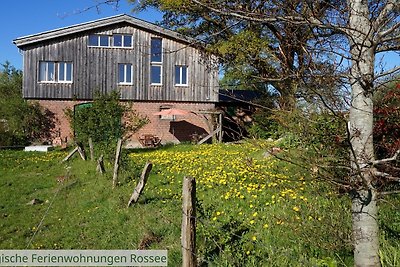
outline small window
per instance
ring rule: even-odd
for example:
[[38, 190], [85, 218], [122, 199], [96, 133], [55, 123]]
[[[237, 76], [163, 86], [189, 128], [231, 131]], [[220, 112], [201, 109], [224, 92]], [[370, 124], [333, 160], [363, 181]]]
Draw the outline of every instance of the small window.
[[55, 82], [55, 62], [47, 61], [42, 61], [40, 62], [39, 63], [39, 81], [42, 82]]
[[180, 86], [187, 86], [188, 84], [188, 75], [187, 66], [182, 66], [176, 65], [175, 68], [175, 85]]
[[95, 35], [89, 35], [89, 46], [93, 46], [108, 47], [110, 46], [110, 37], [106, 35], [99, 35], [93, 34]]
[[160, 65], [151, 65], [151, 84], [156, 85], [161, 85], [162, 83], [162, 66]]
[[151, 62], [162, 62], [162, 39], [160, 38], [151, 38]]
[[118, 64], [118, 83], [121, 84], [129, 84], [129, 85], [133, 84], [133, 69], [132, 64]]
[[70, 62], [59, 62], [58, 65], [58, 81], [61, 82], [72, 82], [72, 63]]
[[113, 46], [116, 47], [132, 47], [132, 37], [131, 35], [127, 35], [115, 34], [113, 36]]

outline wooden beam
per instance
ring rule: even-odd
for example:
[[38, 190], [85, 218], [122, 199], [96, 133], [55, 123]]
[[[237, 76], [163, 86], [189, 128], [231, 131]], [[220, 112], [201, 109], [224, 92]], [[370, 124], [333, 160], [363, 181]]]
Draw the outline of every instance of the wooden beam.
[[119, 162], [121, 152], [122, 142], [122, 138], [118, 139], [116, 151], [115, 161], [113, 175], [113, 187], [114, 189], [117, 183], [118, 178]]
[[76, 147], [61, 161], [64, 162], [70, 159], [73, 155], [75, 153], [78, 151], [78, 146]]
[[197, 267], [196, 250], [196, 209], [195, 205], [196, 201], [196, 182], [194, 178], [190, 177], [184, 177], [183, 184], [183, 189], [182, 196], [183, 200], [182, 209], [182, 228], [181, 239], [182, 253], [182, 267]]
[[131, 196], [131, 197], [127, 205], [128, 208], [132, 203], [136, 203], [139, 198], [142, 191], [143, 191], [148, 179], [150, 172], [152, 168], [152, 164], [151, 162], [147, 162], [143, 170], [139, 181]]

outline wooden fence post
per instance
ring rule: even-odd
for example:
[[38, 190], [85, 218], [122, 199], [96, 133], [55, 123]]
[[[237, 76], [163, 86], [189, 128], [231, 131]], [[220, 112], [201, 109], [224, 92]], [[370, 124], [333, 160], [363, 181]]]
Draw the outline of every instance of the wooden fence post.
[[196, 250], [196, 212], [195, 208], [196, 194], [196, 182], [194, 178], [190, 177], [184, 177], [183, 184], [183, 188], [182, 223], [181, 235], [182, 255], [182, 267], [197, 267]]
[[137, 185], [132, 194], [127, 206], [128, 207], [130, 206], [132, 202], [136, 203], [147, 182], [148, 178], [149, 175], [152, 168], [152, 164], [151, 162], [147, 162], [143, 170], [139, 181]]
[[64, 162], [70, 159], [73, 155], [75, 153], [78, 151], [78, 147], [76, 147], [61, 161]]
[[78, 152], [80, 155], [83, 161], [84, 160], [85, 162], [86, 158], [86, 155], [82, 145], [83, 144], [77, 143]]
[[118, 177], [119, 163], [120, 156], [122, 143], [122, 139], [121, 138], [119, 139], [118, 140], [116, 152], [114, 168], [113, 177], [113, 189], [116, 186]]
[[100, 172], [100, 174], [103, 174], [105, 171], [103, 157], [103, 155], [101, 155], [97, 161], [97, 165], [96, 170], [98, 172]]
[[92, 138], [89, 138], [88, 142], [89, 141], [90, 157], [92, 162], [93, 160], [94, 162], [94, 149], [93, 145]]

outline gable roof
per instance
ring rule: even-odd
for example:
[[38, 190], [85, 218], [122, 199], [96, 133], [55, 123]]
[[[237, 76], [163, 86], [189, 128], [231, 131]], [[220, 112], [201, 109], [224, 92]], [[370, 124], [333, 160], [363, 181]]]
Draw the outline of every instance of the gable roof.
[[163, 28], [152, 23], [147, 22], [143, 20], [138, 19], [126, 14], [123, 14], [114, 16], [92, 21], [61, 28], [40, 33], [21, 37], [18, 38], [12, 41], [16, 46], [20, 48], [24, 46], [47, 40], [65, 36], [86, 31], [92, 30], [120, 23], [127, 23], [132, 25], [143, 30], [156, 33], [161, 34], [167, 37], [186, 43], [196, 42], [194, 39], [184, 36], [174, 31]]

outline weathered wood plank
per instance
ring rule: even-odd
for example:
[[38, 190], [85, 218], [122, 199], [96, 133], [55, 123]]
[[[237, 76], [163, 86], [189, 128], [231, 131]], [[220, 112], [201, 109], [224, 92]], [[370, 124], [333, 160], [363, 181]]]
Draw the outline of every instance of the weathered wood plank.
[[120, 157], [122, 144], [122, 138], [118, 139], [116, 151], [115, 160], [113, 175], [113, 187], [114, 189], [117, 183], [118, 178], [119, 164]]
[[145, 186], [147, 182], [150, 172], [152, 168], [152, 163], [148, 161], [143, 169], [143, 170], [138, 183], [134, 190], [134, 191], [131, 196], [131, 197], [128, 202], [127, 207], [128, 207], [133, 203], [131, 202], [136, 203], [140, 196], [140, 195], [144, 189]]
[[183, 202], [182, 209], [182, 224], [181, 235], [182, 257], [182, 267], [197, 267], [196, 250], [196, 209], [195, 205], [196, 199], [196, 182], [194, 178], [190, 177], [184, 177], [183, 184], [183, 189], [182, 198]]

